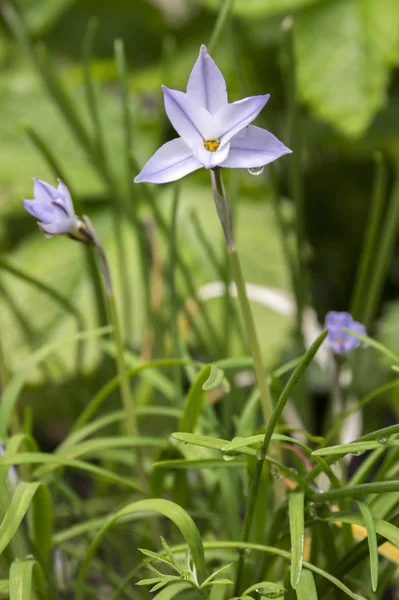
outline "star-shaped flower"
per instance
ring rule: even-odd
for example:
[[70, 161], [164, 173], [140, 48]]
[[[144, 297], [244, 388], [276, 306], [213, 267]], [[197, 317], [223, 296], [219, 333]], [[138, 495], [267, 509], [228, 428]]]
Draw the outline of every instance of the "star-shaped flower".
[[38, 219], [40, 227], [46, 235], [50, 236], [56, 234], [65, 234], [75, 236], [80, 221], [75, 213], [71, 196], [67, 187], [60, 179], [57, 188], [39, 179], [34, 179], [34, 200], [27, 200], [23, 199], [25, 209], [31, 214]]
[[341, 312], [331, 311], [327, 313], [325, 320], [325, 326], [328, 330], [327, 345], [337, 354], [346, 353], [353, 350], [361, 345], [361, 341], [343, 330], [343, 328], [349, 329], [359, 334], [366, 335], [366, 330], [364, 325], [359, 322], [353, 320], [352, 316], [347, 312]]
[[249, 124], [259, 115], [269, 98], [269, 94], [249, 97], [233, 103], [228, 102], [226, 84], [221, 72], [207, 51], [206, 47], [202, 44], [198, 59], [194, 66], [188, 81], [186, 92], [176, 91], [163, 86], [165, 109], [171, 123], [180, 137], [166, 143], [151, 157], [134, 182], [164, 183], [176, 180], [202, 167], [210, 169], [220, 166], [231, 168], [255, 168], [262, 167], [291, 151], [272, 134], [266, 130]]

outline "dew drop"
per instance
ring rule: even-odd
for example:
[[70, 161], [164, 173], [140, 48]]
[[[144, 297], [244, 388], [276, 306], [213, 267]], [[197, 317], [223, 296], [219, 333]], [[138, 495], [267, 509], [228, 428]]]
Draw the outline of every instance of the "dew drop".
[[231, 461], [237, 458], [238, 454], [234, 452], [224, 452], [223, 455], [223, 459], [226, 461]]
[[275, 479], [280, 479], [283, 477], [278, 467], [274, 465], [272, 465], [271, 470], [272, 477]]
[[264, 171], [264, 167], [255, 167], [247, 169], [250, 175], [256, 176], [260, 175]]
[[387, 443], [389, 438], [385, 437], [380, 437], [376, 438], [376, 441], [381, 444], [385, 444]]

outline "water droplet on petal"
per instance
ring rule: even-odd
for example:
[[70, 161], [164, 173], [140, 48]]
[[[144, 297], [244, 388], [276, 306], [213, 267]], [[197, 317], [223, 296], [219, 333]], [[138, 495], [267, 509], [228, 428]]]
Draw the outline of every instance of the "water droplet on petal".
[[264, 171], [264, 167], [255, 167], [247, 169], [250, 175], [256, 176], [260, 175]]

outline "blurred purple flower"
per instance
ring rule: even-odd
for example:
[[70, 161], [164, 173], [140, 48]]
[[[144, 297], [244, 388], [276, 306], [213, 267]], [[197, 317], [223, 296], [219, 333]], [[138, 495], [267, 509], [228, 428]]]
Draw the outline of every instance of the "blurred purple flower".
[[71, 196], [69, 191], [65, 184], [59, 180], [58, 187], [56, 188], [45, 182], [34, 178], [34, 200], [27, 200], [23, 199], [25, 209], [31, 214], [38, 219], [40, 227], [46, 235], [65, 234], [70, 235], [74, 237], [77, 231], [79, 220], [75, 214]]
[[176, 180], [202, 167], [211, 169], [219, 166], [233, 168], [259, 168], [275, 160], [291, 151], [272, 134], [266, 130], [249, 124], [259, 115], [269, 98], [269, 94], [249, 97], [233, 103], [228, 103], [226, 84], [222, 74], [208, 53], [206, 47], [202, 44], [198, 59], [194, 66], [188, 81], [186, 93], [162, 86], [166, 113], [170, 121], [180, 137], [164, 144], [149, 160], [135, 179], [136, 183], [141, 182], [164, 183]]
[[360, 334], [366, 335], [366, 330], [364, 325], [358, 322], [353, 320], [352, 316], [347, 312], [339, 312], [331, 311], [327, 313], [325, 320], [325, 326], [328, 330], [327, 345], [337, 354], [348, 353], [361, 345], [361, 341], [343, 330], [344, 327]]

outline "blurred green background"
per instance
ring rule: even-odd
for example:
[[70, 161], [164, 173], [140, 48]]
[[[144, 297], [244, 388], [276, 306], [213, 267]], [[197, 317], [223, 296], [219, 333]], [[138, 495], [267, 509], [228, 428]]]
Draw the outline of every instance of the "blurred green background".
[[[32, 198], [32, 176], [55, 183], [55, 174], [28, 134], [32, 127], [48, 145], [72, 191], [94, 223], [111, 258], [114, 271], [118, 272], [111, 208], [116, 200], [101, 173], [52, 99], [32, 60], [32, 53], [16, 38], [6, 5], [14, 5], [23, 19], [32, 44], [42, 54], [43, 44], [90, 134], [94, 134], [87, 108], [82, 67], [83, 44], [91, 17], [97, 18], [94, 54], [90, 62], [109, 163], [122, 196], [128, 198], [121, 89], [114, 57], [114, 40], [123, 39], [128, 63], [128, 99], [133, 125], [131, 152], [140, 167], [157, 148], [175, 135], [164, 114], [160, 84], [183, 90], [201, 44], [209, 42], [221, 3], [217, 0], [20, 0], [1, 4], [0, 55], [0, 245], [2, 259], [47, 283], [78, 306], [87, 327], [96, 323], [96, 313], [81, 248], [63, 239], [44, 240], [31, 217], [24, 213], [20, 198]], [[287, 52], [284, 30], [288, 18], [293, 17], [293, 50], [296, 68], [298, 107], [296, 125], [305, 203], [307, 239], [306, 256], [311, 275], [309, 295], [322, 322], [326, 311], [348, 308], [366, 225], [375, 171], [375, 151], [381, 151], [388, 163], [388, 193], [392, 184], [394, 165], [399, 159], [399, 3], [395, 0], [237, 0], [231, 4], [232, 18], [227, 22], [212, 53], [225, 76], [231, 100], [258, 93], [271, 93], [271, 98], [258, 121], [289, 145]], [[227, 173], [229, 188], [239, 187], [236, 224], [247, 281], [291, 292], [290, 281], [272, 206], [268, 168], [261, 177]], [[49, 296], [2, 268], [0, 275], [0, 330], [2, 351], [12, 371], [39, 345], [75, 331], [77, 321]], [[84, 380], [74, 371], [75, 345], [64, 347], [51, 375], [40, 369], [31, 380], [38, 384], [25, 393], [27, 401], [33, 395], [38, 412], [43, 405], [43, 418], [67, 420], [113, 371], [96, 343], [90, 343], [81, 369], [86, 375]], [[203, 170], [182, 181], [177, 240], [197, 286], [220, 279], [205, 254], [191, 217], [195, 212], [219, 260], [223, 261], [223, 245], [211, 198], [208, 174]], [[127, 217], [122, 223], [128, 272], [118, 282], [119, 290], [128, 288], [132, 306], [132, 321], [124, 325], [131, 348], [141, 351], [146, 324], [143, 306], [143, 292], [150, 278], [150, 268], [140, 269], [137, 246]], [[398, 299], [399, 283], [399, 247], [395, 247], [372, 332], [399, 351]], [[292, 343], [293, 320], [277, 315], [267, 308], [255, 307], [265, 359], [275, 365]], [[290, 158], [285, 156], [276, 166], [282, 194], [281, 206], [290, 228], [293, 217], [289, 180]], [[161, 211], [169, 221], [175, 187], [168, 185], [155, 189]], [[65, 399], [51, 406], [37, 400], [53, 397], [58, 378], [63, 378]], [[155, 239], [167, 268], [168, 245], [155, 228]], [[384, 367], [369, 369], [369, 385], [383, 377]], [[210, 301], [214, 325], [219, 328], [218, 301]], [[137, 188], [128, 202], [135, 203], [143, 192]], [[194, 338], [188, 340], [194, 351], [202, 352]], [[142, 218], [151, 220], [151, 210], [143, 210]]]

